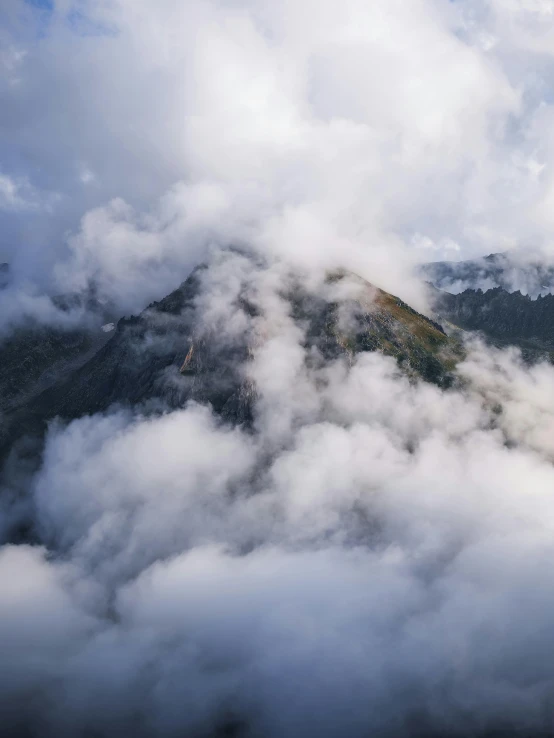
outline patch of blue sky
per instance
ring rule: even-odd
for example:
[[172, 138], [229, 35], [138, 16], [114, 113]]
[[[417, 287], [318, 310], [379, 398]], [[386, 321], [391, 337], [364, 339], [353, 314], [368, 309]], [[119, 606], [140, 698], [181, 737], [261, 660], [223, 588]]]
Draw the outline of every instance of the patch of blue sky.
[[98, 21], [92, 18], [79, 8], [74, 6], [68, 13], [66, 19], [71, 29], [77, 34], [83, 36], [113, 36], [117, 35], [117, 28]]
[[48, 30], [49, 24], [55, 8], [55, 0], [24, 0], [24, 5], [32, 9], [34, 17], [34, 24], [36, 31], [37, 38], [41, 38], [45, 36]]
[[54, 0], [25, 0], [26, 4], [28, 5], [42, 10], [51, 12], [54, 8]]
[[[113, 36], [117, 34], [117, 29], [95, 19], [86, 12], [87, 3], [77, 0], [65, 15], [65, 21], [73, 32], [81, 36]], [[24, 0], [25, 4], [37, 11], [39, 26], [39, 36], [42, 36], [47, 30], [51, 17], [55, 10], [55, 0]]]

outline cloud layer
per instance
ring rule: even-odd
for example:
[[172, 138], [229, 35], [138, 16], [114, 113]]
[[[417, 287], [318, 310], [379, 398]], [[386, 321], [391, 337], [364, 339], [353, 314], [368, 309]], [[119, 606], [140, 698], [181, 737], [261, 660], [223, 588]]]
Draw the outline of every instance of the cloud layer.
[[[421, 309], [426, 303], [419, 284], [409, 276], [414, 262], [448, 254], [471, 255], [531, 244], [549, 254], [552, 238], [552, 2], [548, 0], [410, 0], [228, 0], [132, 0], [29, 2], [8, 0], [2, 4], [0, 67], [0, 260], [12, 263], [14, 283], [0, 294], [3, 325], [25, 315], [60, 322], [42, 293], [79, 290], [91, 284], [121, 312], [136, 311], [178, 285], [195, 265], [222, 246], [245, 246], [264, 255], [269, 268], [247, 268], [234, 252], [211, 265], [199, 305], [211, 330], [229, 341], [246, 330], [254, 337], [245, 376], [257, 392], [252, 428], [232, 427], [198, 404], [151, 416], [122, 409], [51, 426], [39, 472], [22, 474], [2, 502], [0, 531], [8, 531], [21, 513], [32, 520], [33, 543], [0, 548], [0, 721], [7, 734], [30, 736], [243, 736], [253, 738], [547, 734], [553, 731], [554, 670], [548, 658], [553, 644], [554, 593], [550, 584], [553, 544], [554, 371], [550, 365], [524, 366], [518, 354], [470, 344], [456, 390], [407, 381], [393, 361], [375, 353], [324, 365], [305, 348], [304, 332], [282, 295], [292, 269], [317, 291], [324, 269], [348, 267]], [[257, 310], [248, 314], [238, 299], [245, 289]]]
[[[291, 318], [281, 268], [245, 270], [242, 257], [230, 255], [206, 279], [201, 304], [207, 322], [223, 321], [239, 334], [248, 319], [257, 338], [247, 371], [258, 392], [252, 431], [224, 425], [205, 407], [193, 405], [151, 418], [119, 410], [51, 428], [41, 469], [31, 484], [34, 525], [41, 546], [4, 546], [0, 555], [0, 649], [0, 707], [4, 726], [46, 735], [160, 735], [321, 736], [539, 734], [551, 728], [554, 674], [546, 655], [552, 647], [554, 595], [548, 582], [552, 554], [552, 500], [554, 439], [553, 369], [549, 366], [524, 367], [516, 353], [493, 351], [475, 343], [460, 370], [464, 386], [447, 391], [402, 377], [393, 360], [369, 352], [352, 363], [316, 363], [304, 347], [302, 326]], [[257, 306], [256, 317], [246, 318], [234, 297], [246, 290]]]
[[548, 22], [553, 7], [550, 0], [478, 3], [419, 0], [411, 3], [320, 0], [266, 2], [262, 0], [163, 2], [132, 1], [27, 3], [11, 0], [4, 6], [2, 106], [2, 258], [14, 263], [14, 273], [57, 289], [80, 286], [94, 277], [123, 310], [135, 310], [174, 287], [200, 258], [207, 243], [247, 242], [262, 250], [313, 265], [343, 264], [421, 306], [423, 298], [406, 276], [412, 262], [452, 255], [471, 255], [531, 244], [548, 251], [552, 232], [550, 199], [552, 36]]

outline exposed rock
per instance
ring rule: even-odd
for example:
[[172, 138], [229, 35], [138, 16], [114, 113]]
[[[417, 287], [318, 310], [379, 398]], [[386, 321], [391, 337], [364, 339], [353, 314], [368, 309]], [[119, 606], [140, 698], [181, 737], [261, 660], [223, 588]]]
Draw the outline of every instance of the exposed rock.
[[500, 344], [513, 344], [532, 352], [554, 352], [554, 295], [539, 296], [535, 301], [519, 292], [509, 293], [499, 287], [485, 292], [478, 290], [466, 290], [456, 296], [445, 292], [435, 291], [434, 296], [436, 310], [441, 317], [465, 330], [482, 331], [487, 337]]
[[94, 356], [109, 337], [96, 329], [85, 329], [63, 330], [34, 325], [27, 327], [21, 327], [0, 344], [0, 409], [4, 412], [8, 412], [29, 402], [32, 398], [70, 374]]
[[453, 379], [453, 370], [463, 351], [458, 343], [447, 336], [439, 324], [415, 311], [400, 299], [373, 286], [355, 275], [341, 274], [329, 278], [336, 283], [344, 279], [359, 288], [353, 295], [314, 305], [314, 298], [304, 295], [295, 307], [295, 315], [308, 321], [309, 327], [307, 333], [308, 341], [317, 346], [324, 357], [330, 360], [344, 354], [351, 359], [361, 351], [379, 351], [396, 359], [403, 370], [411, 376], [435, 383], [441, 386], [449, 386]]
[[24, 318], [11, 332], [0, 340], [0, 411], [7, 412], [26, 403], [46, 389], [64, 379], [94, 356], [109, 338], [109, 334], [115, 327], [115, 323], [106, 323], [113, 315], [111, 306], [100, 304], [92, 288], [82, 293], [70, 293], [52, 298], [52, 303], [59, 312], [60, 319], [57, 325], [43, 325], [35, 318]]
[[[200, 293], [203, 267], [195, 271], [179, 288], [162, 300], [152, 304], [138, 316], [120, 320], [114, 333], [97, 332], [103, 343], [96, 347], [88, 334], [75, 332], [50, 332], [21, 335], [4, 348], [4, 360], [0, 374], [6, 397], [18, 395], [19, 401], [5, 404], [4, 449], [17, 434], [42, 434], [46, 421], [56, 416], [71, 419], [105, 410], [114, 404], [134, 406], [176, 408], [191, 400], [210, 404], [216, 412], [231, 422], [250, 423], [255, 390], [243, 371], [253, 351], [252, 335], [228, 342], [199, 323], [196, 299]], [[407, 374], [446, 386], [452, 381], [452, 370], [461, 353], [457, 344], [449, 338], [438, 324], [419, 314], [397, 298], [352, 275], [331, 276], [328, 284], [340, 287], [349, 281], [350, 289], [346, 297], [312, 295], [297, 283], [285, 297], [290, 301], [292, 317], [305, 328], [306, 347], [313, 349], [323, 362], [342, 357], [352, 361], [355, 354], [365, 351], [380, 351], [395, 358]], [[257, 311], [244, 300], [239, 307], [252, 317]], [[23, 387], [34, 387], [42, 391], [27, 390], [27, 403], [22, 407]], [[57, 376], [57, 381], [44, 385], [44, 376]]]

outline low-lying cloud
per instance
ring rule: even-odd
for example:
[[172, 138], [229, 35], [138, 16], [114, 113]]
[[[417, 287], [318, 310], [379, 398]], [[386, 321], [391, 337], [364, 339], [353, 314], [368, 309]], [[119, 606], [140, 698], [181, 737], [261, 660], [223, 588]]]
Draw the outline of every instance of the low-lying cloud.
[[33, 519], [40, 546], [5, 546], [0, 554], [1, 626], [0, 704], [4, 726], [43, 735], [184, 735], [305, 736], [543, 734], [551, 729], [554, 674], [545, 655], [551, 649], [554, 596], [548, 584], [552, 554], [553, 369], [549, 365], [525, 366], [516, 354], [474, 344], [460, 369], [463, 385], [447, 391], [403, 377], [393, 360], [376, 353], [360, 354], [354, 362], [315, 363], [304, 347], [302, 327], [291, 318], [280, 267], [245, 271], [242, 256], [224, 258], [205, 279], [201, 307], [213, 325], [226, 316], [239, 334], [245, 325], [231, 313], [229, 296], [247, 288], [258, 309], [250, 329], [257, 335], [247, 372], [256, 388], [256, 408], [251, 429], [225, 425], [206, 407], [193, 404], [170, 413], [147, 417], [121, 409], [50, 428], [42, 467], [32, 483]]
[[[5, 734], [40, 738], [113, 735], [274, 738], [401, 736], [549, 735], [553, 731], [554, 670], [548, 658], [553, 644], [554, 592], [548, 582], [553, 554], [554, 369], [545, 363], [527, 367], [516, 353], [469, 342], [457, 385], [447, 391], [405, 378], [394, 361], [375, 352], [326, 363], [305, 343], [305, 329], [284, 297], [293, 273], [321, 298], [325, 271], [346, 267], [424, 311], [426, 296], [411, 271], [415, 263], [448, 255], [469, 256], [530, 245], [550, 259], [552, 236], [552, 0], [479, 1], [245, 0], [30, 2], [3, 2], [0, 61], [0, 262], [10, 261], [12, 282], [0, 292], [1, 335], [25, 318], [70, 327], [79, 316], [59, 310], [46, 296], [89, 289], [117, 315], [138, 311], [176, 287], [199, 262], [211, 259], [196, 306], [211, 337], [231, 344], [247, 333], [249, 360], [242, 369], [254, 403], [251, 423], [233, 426], [199, 403], [151, 414], [148, 407], [120, 408], [50, 426], [41, 466], [34, 472], [24, 449], [0, 508], [2, 538], [25, 540], [0, 547], [0, 723]], [[258, 267], [239, 255], [242, 248], [261, 257]]]

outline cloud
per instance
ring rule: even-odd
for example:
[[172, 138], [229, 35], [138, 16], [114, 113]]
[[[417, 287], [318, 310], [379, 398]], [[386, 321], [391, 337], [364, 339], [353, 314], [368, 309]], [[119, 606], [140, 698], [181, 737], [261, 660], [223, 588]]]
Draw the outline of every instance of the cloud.
[[22, 180], [16, 181], [7, 175], [0, 173], [0, 210], [13, 211], [18, 212], [32, 210], [41, 207], [40, 203], [36, 200], [36, 196], [29, 184], [26, 180]]
[[258, 737], [534, 734], [551, 731], [554, 676], [551, 665], [553, 599], [548, 584], [552, 558], [553, 368], [524, 366], [517, 354], [471, 345], [460, 371], [464, 384], [448, 391], [406, 379], [391, 358], [365, 353], [350, 363], [325, 361], [305, 344], [305, 325], [293, 317], [287, 295], [298, 281], [322, 300], [324, 270], [347, 267], [423, 310], [426, 296], [409, 274], [430, 248], [463, 256], [531, 244], [548, 252], [551, 240], [552, 44], [548, 2], [344, 0], [133, 1], [28, 3], [9, 0], [2, 9], [6, 47], [0, 84], [1, 258], [13, 264], [14, 284], [2, 294], [4, 324], [30, 313], [46, 322], [58, 319], [44, 293], [83, 289], [91, 283], [122, 312], [135, 312], [178, 285], [195, 265], [212, 254], [197, 306], [207, 333], [228, 346], [247, 335], [249, 362], [242, 370], [254, 404], [250, 427], [231, 427], [199, 404], [143, 417], [146, 408], [111, 411], [50, 428], [40, 470], [18, 473], [1, 509], [3, 534], [23, 519], [38, 545], [4, 545], [0, 550], [0, 716], [5, 732], [33, 735], [242, 736]]
[[2, 208], [9, 209], [18, 209], [25, 206], [26, 202], [19, 193], [20, 187], [12, 179], [5, 175], [0, 175], [0, 201]]
[[[476, 734], [502, 729], [507, 734], [537, 734], [548, 729], [554, 676], [545, 655], [552, 646], [551, 622], [554, 602], [547, 584], [552, 556], [553, 367], [544, 364], [528, 370], [516, 354], [473, 345], [461, 370], [465, 385], [448, 391], [401, 376], [394, 361], [375, 353], [362, 354], [351, 364], [318, 361], [304, 345], [303, 326], [292, 319], [288, 301], [289, 277], [279, 264], [266, 269], [237, 254], [222, 254], [204, 277], [200, 313], [215, 330], [227, 316], [229, 340], [246, 330], [254, 337], [248, 375], [257, 387], [253, 429], [230, 427], [198, 404], [150, 418], [119, 410], [51, 427], [41, 469], [33, 481], [33, 525], [44, 548], [5, 547], [0, 558], [2, 662], [0, 696], [4, 725], [64, 736], [91, 731], [107, 736], [133, 730], [137, 736], [217, 735], [219, 730], [254, 736]], [[237, 294], [256, 306], [253, 315], [240, 317]]]
[[[84, 3], [77, 6], [59, 2], [47, 13], [10, 1], [6, 30], [12, 46], [25, 52], [18, 62], [19, 85], [3, 87], [3, 106], [11, 112], [3, 124], [3, 150], [8, 177], [26, 177], [37, 192], [60, 192], [54, 218], [37, 216], [31, 222], [13, 214], [4, 221], [4, 260], [15, 261], [16, 272], [59, 289], [68, 275], [79, 281], [83, 268], [106, 283], [115, 299], [136, 278], [135, 293], [144, 306], [157, 287], [159, 298], [184, 276], [210, 238], [247, 240], [255, 248], [306, 264], [349, 266], [423, 307], [425, 298], [407, 275], [413, 262], [427, 257], [413, 243], [459, 244], [461, 256], [509, 247], [521, 242], [548, 242], [549, 52], [517, 47], [509, 22], [516, 10], [533, 21], [526, 31], [541, 43], [544, 35], [533, 19], [543, 10], [488, 3], [479, 10], [471, 3], [440, 4], [432, 0], [404, 4], [350, 0], [343, 6], [333, 1], [268, 4], [254, 0], [230, 3], [166, 0], [155, 5], [142, 2]], [[121, 232], [121, 218], [131, 218], [134, 258], [130, 274], [124, 257], [116, 281], [91, 228], [91, 221], [103, 221], [102, 237], [113, 243]], [[169, 199], [181, 230], [158, 219]], [[483, 49], [482, 34], [500, 39], [491, 48]], [[179, 269], [170, 281], [167, 262]], [[205, 227], [201, 237], [194, 224], [200, 219]], [[124, 298], [122, 310], [136, 309]], [[136, 214], [121, 216], [123, 206]], [[152, 288], [144, 287], [150, 273]]]

